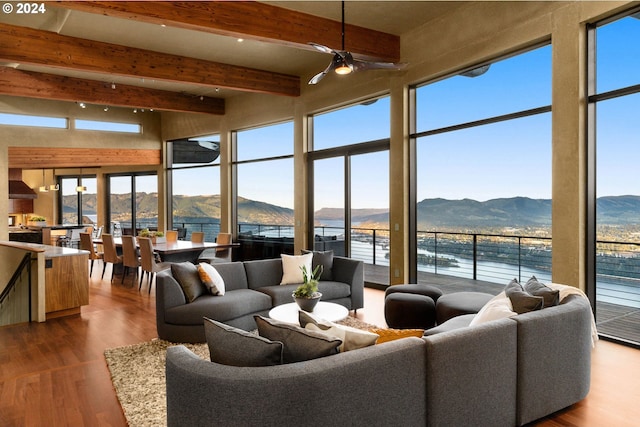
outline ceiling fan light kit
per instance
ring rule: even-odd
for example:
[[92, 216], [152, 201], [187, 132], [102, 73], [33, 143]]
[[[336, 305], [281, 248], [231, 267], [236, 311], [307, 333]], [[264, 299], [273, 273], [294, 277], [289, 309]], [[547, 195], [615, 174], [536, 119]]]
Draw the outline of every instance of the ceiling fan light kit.
[[350, 52], [345, 51], [345, 30], [344, 7], [344, 1], [342, 1], [342, 43], [341, 50], [336, 50], [323, 45], [311, 42], [309, 44], [319, 51], [325, 53], [330, 53], [334, 55], [331, 62], [326, 69], [317, 74], [311, 78], [308, 84], [313, 85], [317, 84], [325, 75], [332, 71], [340, 75], [347, 75], [354, 71], [372, 69], [383, 69], [398, 70], [403, 68], [406, 64], [391, 63], [385, 62], [376, 62], [354, 59]]

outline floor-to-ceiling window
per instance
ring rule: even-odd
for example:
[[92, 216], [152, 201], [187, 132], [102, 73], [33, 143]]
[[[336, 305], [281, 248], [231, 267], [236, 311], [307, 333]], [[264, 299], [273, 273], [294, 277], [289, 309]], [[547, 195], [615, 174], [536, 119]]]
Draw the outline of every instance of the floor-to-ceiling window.
[[312, 187], [310, 191], [313, 207], [313, 245], [316, 250], [333, 250], [336, 255], [348, 256], [365, 262], [365, 280], [370, 283], [389, 284], [389, 178], [390, 97], [386, 96], [310, 117], [310, 150], [309, 155]]
[[411, 223], [415, 230], [414, 253], [411, 259], [413, 280], [427, 280], [422, 271], [507, 284], [513, 278], [526, 281], [532, 274], [543, 280], [551, 280], [551, 45], [547, 44], [468, 69], [447, 78], [417, 86], [412, 91], [415, 108], [415, 127], [411, 135], [416, 154], [413, 188], [416, 204]]
[[220, 192], [220, 135], [211, 135], [167, 142], [167, 148], [170, 155], [168, 162], [167, 178], [169, 190], [170, 212], [169, 227], [178, 230], [181, 238], [189, 240], [192, 231], [204, 231], [206, 241], [214, 242], [220, 230], [220, 211], [221, 207]]
[[107, 209], [107, 220], [109, 225], [107, 229], [116, 234], [137, 235], [140, 229], [146, 228], [153, 230], [158, 230], [158, 186], [156, 173], [141, 172], [137, 173], [113, 174], [107, 176], [108, 189], [106, 193], [108, 198]]
[[235, 151], [234, 162], [236, 198], [235, 199], [238, 239], [243, 245], [243, 259], [254, 259], [279, 257], [281, 253], [293, 254], [294, 218], [293, 208], [294, 196], [293, 122], [289, 121], [283, 123], [233, 132]]
[[591, 28], [589, 33], [590, 71], [589, 103], [591, 162], [590, 176], [592, 188], [590, 216], [595, 219], [592, 251], [595, 266], [589, 273], [588, 285], [590, 296], [595, 299], [597, 323], [599, 334], [640, 345], [640, 177], [638, 171], [640, 160], [640, 134], [638, 124], [638, 112], [640, 108], [640, 45], [632, 41], [640, 39], [640, 11], [636, 10], [600, 23]]

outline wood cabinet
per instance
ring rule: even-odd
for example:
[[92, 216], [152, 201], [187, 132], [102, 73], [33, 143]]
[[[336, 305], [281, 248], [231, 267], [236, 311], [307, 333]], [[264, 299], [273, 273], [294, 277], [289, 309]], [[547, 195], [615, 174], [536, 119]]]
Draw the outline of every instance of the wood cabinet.
[[8, 212], [9, 214], [18, 213], [33, 213], [34, 209], [34, 203], [33, 199], [9, 199]]
[[45, 310], [47, 319], [67, 315], [80, 313], [80, 307], [89, 303], [88, 255], [89, 253], [79, 253], [74, 255], [56, 256], [45, 259]]

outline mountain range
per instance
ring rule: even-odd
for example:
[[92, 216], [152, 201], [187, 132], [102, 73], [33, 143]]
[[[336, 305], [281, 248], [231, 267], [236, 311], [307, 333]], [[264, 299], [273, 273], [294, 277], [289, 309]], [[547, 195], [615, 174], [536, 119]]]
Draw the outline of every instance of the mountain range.
[[[549, 227], [551, 223], [551, 199], [534, 199], [523, 197], [514, 197], [488, 200], [482, 202], [470, 199], [452, 200], [438, 198], [421, 200], [417, 205], [418, 228], [423, 230], [448, 228], [527, 227]], [[596, 206], [599, 225], [624, 225], [640, 223], [640, 196], [610, 196], [598, 198]], [[282, 224], [294, 224], [294, 215], [292, 209], [243, 198], [238, 198], [238, 220], [243, 223]], [[220, 195], [185, 196], [177, 195], [173, 197], [173, 208], [175, 216], [195, 218], [199, 217], [220, 218]], [[384, 224], [388, 229], [388, 209], [352, 209], [352, 222], [362, 225]], [[156, 216], [157, 200], [157, 193], [138, 193], [137, 202], [137, 212], [140, 217]], [[317, 223], [324, 224], [342, 220], [344, 216], [343, 210], [338, 208], [323, 208], [316, 211], [315, 218]], [[130, 212], [130, 194], [113, 194], [111, 198], [111, 212]], [[64, 196], [65, 211], [70, 209], [75, 210], [76, 195]], [[84, 194], [84, 207], [90, 208], [96, 205], [95, 194]]]

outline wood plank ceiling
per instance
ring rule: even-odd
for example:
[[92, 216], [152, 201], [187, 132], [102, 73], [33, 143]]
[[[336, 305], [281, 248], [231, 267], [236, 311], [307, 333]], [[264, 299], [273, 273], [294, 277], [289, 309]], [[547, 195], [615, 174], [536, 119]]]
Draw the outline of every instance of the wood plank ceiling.
[[[254, 92], [285, 96], [299, 96], [301, 81], [300, 74], [273, 71], [282, 64], [275, 62], [270, 69], [259, 69], [237, 63], [228, 63], [206, 59], [211, 47], [206, 43], [221, 38], [241, 38], [259, 44], [266, 53], [275, 48], [295, 49], [291, 55], [313, 55], [309, 41], [337, 48], [341, 43], [341, 22], [259, 2], [107, 2], [65, 1], [45, 3], [49, 16], [35, 16], [22, 20], [15, 15], [0, 15], [0, 66], [0, 94], [23, 97], [75, 101], [107, 105], [161, 110], [224, 114], [224, 98], [242, 92]], [[201, 49], [183, 45], [188, 54], [142, 48], [144, 38], [131, 36], [131, 45], [111, 42], [106, 31], [96, 32], [93, 39], [63, 34], [71, 21], [75, 21], [75, 28], [83, 28], [76, 22], [85, 17], [128, 27], [132, 21], [143, 31], [155, 34], [158, 28], [169, 28], [175, 32], [166, 34], [166, 43], [149, 43], [155, 46], [171, 45], [171, 35], [187, 33]], [[353, 25], [347, 25], [346, 49], [358, 57], [386, 61], [398, 61], [400, 57], [400, 36]], [[333, 7], [339, 8], [339, 3], [333, 2]]]

